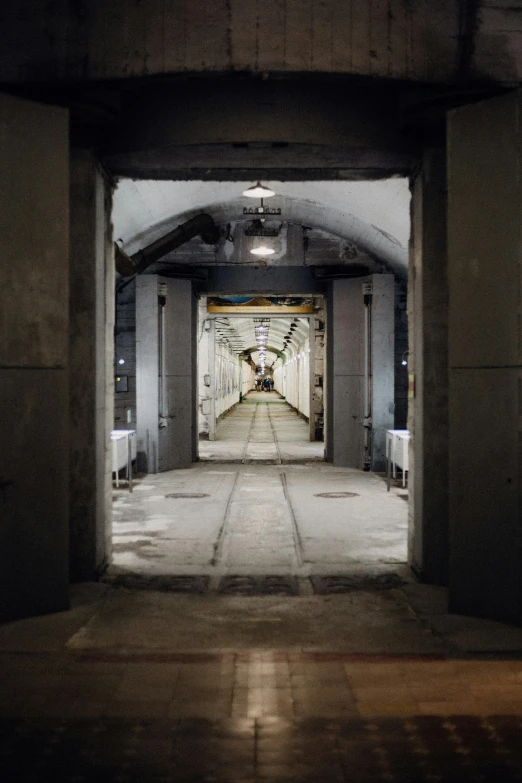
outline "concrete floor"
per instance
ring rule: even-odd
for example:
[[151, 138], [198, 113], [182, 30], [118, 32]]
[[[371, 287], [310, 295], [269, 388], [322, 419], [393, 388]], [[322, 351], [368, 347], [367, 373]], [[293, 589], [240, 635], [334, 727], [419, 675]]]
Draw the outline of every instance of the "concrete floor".
[[316, 461], [324, 459], [324, 442], [310, 442], [309, 424], [286, 403], [277, 392], [249, 392], [242, 403], [237, 405], [217, 422], [215, 441], [199, 441], [199, 459], [206, 461], [220, 461], [236, 463], [259, 463], [278, 464], [292, 462]]
[[268, 574], [293, 575], [304, 578], [312, 574], [337, 574], [361, 568], [393, 572], [406, 562], [407, 506], [399, 490], [388, 493], [384, 481], [373, 474], [333, 467], [324, 463], [288, 465], [237, 465], [198, 463], [189, 469], [148, 476], [136, 485], [132, 494], [124, 490], [115, 491], [113, 531], [114, 557], [111, 574], [128, 571], [141, 574], [207, 574], [216, 579], [226, 574]]
[[[400, 491], [387, 492], [381, 477], [355, 470], [335, 468], [316, 457], [323, 451], [323, 444], [310, 443], [308, 426], [277, 393], [251, 392], [244, 401], [218, 423], [218, 441], [199, 444], [209, 457], [186, 469], [148, 476], [136, 483], [132, 494], [124, 489], [115, 491], [113, 533], [114, 557], [109, 579], [129, 572], [143, 577], [197, 575], [210, 577], [209, 589], [216, 589], [224, 575], [252, 576], [263, 575], [293, 576], [299, 578], [298, 592], [303, 595], [313, 592], [308, 577], [315, 575], [353, 573], [355, 568], [370, 574], [394, 572], [406, 563], [407, 506]], [[216, 453], [215, 445], [224, 447]]]

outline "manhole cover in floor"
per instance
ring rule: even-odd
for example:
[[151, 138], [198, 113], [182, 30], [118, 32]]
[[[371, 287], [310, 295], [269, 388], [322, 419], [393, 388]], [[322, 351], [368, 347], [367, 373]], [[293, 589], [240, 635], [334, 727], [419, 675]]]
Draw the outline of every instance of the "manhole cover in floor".
[[323, 498], [333, 498], [331, 499], [340, 498], [350, 498], [359, 496], [358, 493], [348, 492], [325, 492], [323, 493], [319, 493], [313, 496]]
[[176, 492], [172, 493], [168, 493], [165, 497], [171, 499], [198, 499], [211, 496], [207, 493], [199, 493], [193, 492], [195, 493], [185, 492]]
[[322, 595], [344, 593], [360, 590], [373, 591], [390, 589], [402, 586], [405, 582], [396, 574], [380, 574], [376, 575], [364, 574], [355, 574], [353, 575], [330, 575], [326, 576], [314, 575], [310, 576], [310, 580], [312, 584], [315, 594]]
[[202, 594], [208, 590], [210, 577], [206, 575], [196, 575], [172, 576], [166, 575], [150, 576], [130, 573], [106, 577], [103, 581], [116, 585], [125, 587], [131, 589], [146, 590], [164, 592]]
[[222, 578], [219, 584], [218, 592], [226, 594], [258, 596], [263, 595], [289, 595], [293, 596], [299, 594], [299, 585], [296, 577], [271, 575], [266, 576], [248, 576], [231, 575]]

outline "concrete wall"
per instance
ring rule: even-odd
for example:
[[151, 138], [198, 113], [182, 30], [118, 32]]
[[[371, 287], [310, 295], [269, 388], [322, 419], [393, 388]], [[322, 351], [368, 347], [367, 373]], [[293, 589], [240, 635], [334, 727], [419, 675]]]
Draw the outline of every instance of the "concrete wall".
[[70, 572], [72, 581], [94, 580], [109, 562], [111, 548], [112, 489], [110, 431], [113, 425], [114, 258], [111, 219], [111, 186], [91, 152], [72, 151], [70, 170], [70, 359]]
[[[115, 79], [166, 73], [215, 72], [333, 72], [443, 82], [455, 79], [458, 62], [459, 5], [456, 0], [444, 0], [434, 9], [431, 5], [400, 0], [353, 0], [350, 4], [327, 0], [267, 0], [261, 5], [234, 0], [180, 0], [176, 2], [127, 0], [82, 0], [72, 3], [50, 3], [43, 0], [19, 0], [15, 9], [7, 4], [0, 15], [0, 27], [4, 32], [4, 56], [1, 62], [0, 76], [3, 81], [50, 80]], [[487, 38], [478, 42], [489, 48], [492, 44]]]
[[0, 165], [2, 184], [0, 191], [0, 235], [2, 239], [0, 305], [0, 415], [3, 447], [0, 451], [0, 619], [5, 620], [28, 615], [62, 610], [68, 606], [69, 490], [69, 175], [68, 116], [66, 111], [0, 95]]

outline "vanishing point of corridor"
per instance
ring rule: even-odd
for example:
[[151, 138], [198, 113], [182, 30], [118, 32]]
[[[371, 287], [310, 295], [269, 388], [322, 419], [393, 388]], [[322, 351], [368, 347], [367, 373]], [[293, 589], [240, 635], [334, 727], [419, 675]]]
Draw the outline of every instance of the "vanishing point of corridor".
[[235, 406], [229, 414], [219, 420], [217, 427], [216, 440], [211, 442], [201, 441], [199, 447], [199, 457], [203, 460], [216, 460], [228, 462], [257, 463], [264, 462], [278, 464], [294, 461], [315, 460], [323, 460], [324, 444], [320, 442], [310, 442], [308, 425], [284, 400], [278, 392], [266, 392], [250, 391], [244, 398], [241, 404]]

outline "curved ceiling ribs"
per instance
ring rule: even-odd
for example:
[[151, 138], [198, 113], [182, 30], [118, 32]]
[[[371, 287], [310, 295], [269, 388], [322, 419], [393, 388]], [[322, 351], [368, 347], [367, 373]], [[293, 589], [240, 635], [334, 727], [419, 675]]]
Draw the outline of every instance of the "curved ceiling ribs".
[[[309, 330], [308, 319], [299, 317], [271, 316], [262, 319], [268, 324], [269, 329], [266, 347], [266, 363], [269, 367], [274, 360], [284, 352], [290, 358], [297, 353], [297, 349], [302, 346], [308, 336]], [[253, 317], [232, 317], [216, 316], [215, 321], [216, 337], [231, 348], [238, 355], [250, 356], [258, 366], [260, 357], [255, 335], [255, 322]]]

